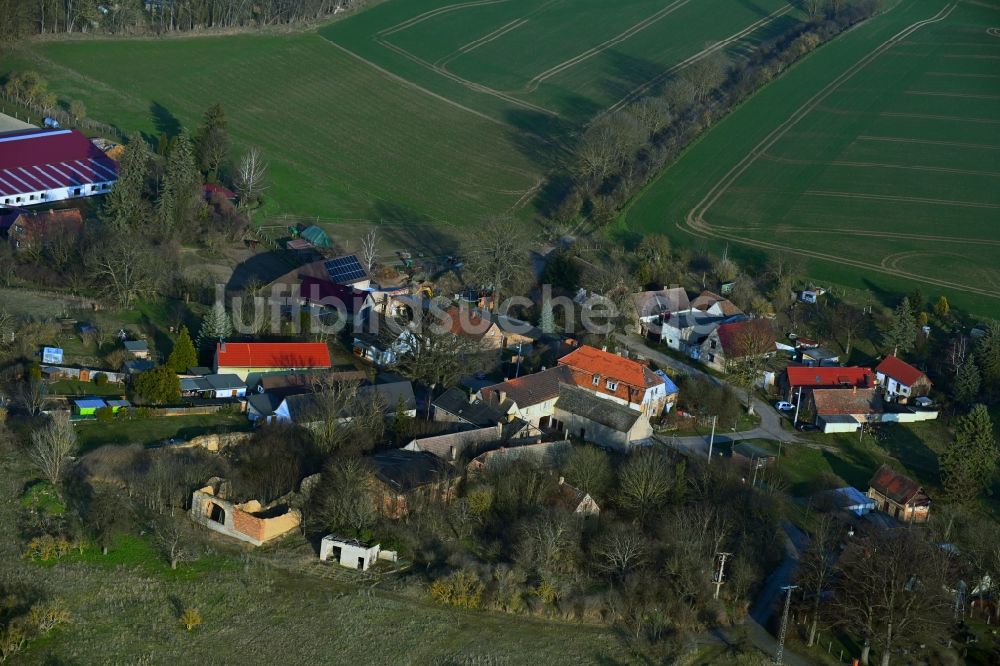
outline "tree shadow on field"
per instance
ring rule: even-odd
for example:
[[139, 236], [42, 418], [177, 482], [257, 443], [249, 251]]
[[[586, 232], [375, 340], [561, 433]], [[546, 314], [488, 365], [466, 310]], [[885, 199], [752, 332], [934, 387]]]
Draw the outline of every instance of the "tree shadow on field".
[[[611, 67], [611, 73], [602, 79], [601, 87], [611, 99], [620, 100], [640, 86], [649, 82], [658, 77], [662, 77], [667, 69], [664, 65], [644, 58], [639, 58], [614, 50], [608, 50], [601, 54], [601, 58], [609, 63]], [[662, 86], [661, 80], [643, 95], [657, 94]]]
[[457, 253], [460, 243], [458, 238], [443, 229], [443, 224], [405, 205], [380, 199], [373, 206], [370, 218], [382, 222], [378, 229], [383, 238], [383, 247], [418, 253], [430, 256], [439, 256]]
[[504, 120], [515, 129], [508, 132], [507, 138], [521, 153], [527, 157], [540, 169], [548, 169], [556, 165], [571, 147], [574, 129], [572, 125], [561, 119], [545, 113], [519, 108], [511, 108], [504, 113]]
[[[180, 121], [168, 109], [158, 102], [153, 101], [150, 107], [150, 112], [153, 122], [157, 134], [164, 134], [168, 139], [172, 138], [180, 133], [182, 127]], [[154, 144], [158, 137], [152, 137]]]

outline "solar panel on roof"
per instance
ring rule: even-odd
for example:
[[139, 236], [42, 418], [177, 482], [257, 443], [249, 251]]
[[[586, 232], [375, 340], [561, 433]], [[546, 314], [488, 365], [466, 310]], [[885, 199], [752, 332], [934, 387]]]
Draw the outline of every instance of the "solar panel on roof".
[[365, 279], [366, 273], [355, 255], [352, 255], [324, 261], [324, 267], [332, 281], [339, 284], [345, 284]]

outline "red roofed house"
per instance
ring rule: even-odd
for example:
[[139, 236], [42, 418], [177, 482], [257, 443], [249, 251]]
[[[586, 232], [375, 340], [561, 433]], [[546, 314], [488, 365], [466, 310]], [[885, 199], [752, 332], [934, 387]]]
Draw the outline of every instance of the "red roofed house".
[[928, 395], [932, 385], [926, 374], [896, 357], [889, 354], [875, 369], [876, 377], [879, 384], [883, 389], [887, 400], [897, 400], [904, 403], [910, 398]]
[[316, 369], [328, 369], [332, 366], [329, 350], [325, 343], [300, 343], [296, 342], [264, 343], [219, 342], [217, 346], [214, 369], [217, 374], [235, 374], [245, 381], [250, 374]]
[[701, 362], [723, 372], [727, 371], [730, 363], [752, 356], [771, 355], [776, 351], [774, 334], [770, 322], [765, 319], [752, 319], [720, 325], [708, 335], [702, 344], [696, 358]]
[[0, 133], [0, 205], [29, 206], [108, 193], [118, 177], [118, 164], [78, 131], [67, 129], [32, 129]]
[[786, 400], [797, 402], [800, 396], [807, 396], [813, 389], [838, 388], [870, 388], [875, 386], [875, 377], [872, 369], [861, 367], [822, 367], [788, 366], [781, 380], [782, 392]]
[[650, 418], [659, 416], [676, 400], [676, 391], [668, 393], [667, 382], [644, 363], [585, 345], [583, 345], [559, 359], [559, 365], [570, 369], [572, 383], [599, 396], [638, 410]]
[[61, 233], [69, 237], [75, 237], [80, 235], [84, 224], [80, 211], [74, 208], [63, 210], [55, 210], [38, 213], [22, 214], [15, 217], [8, 230], [8, 236], [9, 242], [13, 249], [21, 251], [41, 248], [47, 240], [51, 240]]
[[928, 521], [931, 500], [920, 485], [912, 479], [896, 472], [888, 466], [883, 464], [870, 481], [870, 486], [867, 493], [868, 497], [874, 500], [878, 509], [905, 523], [924, 522]]

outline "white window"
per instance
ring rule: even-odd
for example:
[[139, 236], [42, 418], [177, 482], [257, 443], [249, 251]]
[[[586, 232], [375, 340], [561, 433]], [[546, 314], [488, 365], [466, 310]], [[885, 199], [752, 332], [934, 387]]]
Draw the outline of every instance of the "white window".
[[592, 384], [595, 386], [599, 386], [600, 382], [600, 376], [599, 374], [595, 374], [592, 378]]
[[617, 388], [617, 381], [609, 379], [610, 380], [607, 380], [605, 385], [607, 389], [611, 391], [615, 391]]

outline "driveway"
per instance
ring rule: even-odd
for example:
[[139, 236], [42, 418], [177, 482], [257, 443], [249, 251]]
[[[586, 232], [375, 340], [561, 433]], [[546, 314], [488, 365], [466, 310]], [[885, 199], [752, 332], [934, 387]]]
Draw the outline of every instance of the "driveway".
[[[730, 386], [745, 405], [746, 401], [746, 391], [712, 375], [692, 365], [687, 364], [650, 347], [638, 336], [638, 335], [630, 334], [626, 336], [619, 336], [619, 340], [631, 351], [651, 361], [664, 368], [668, 368], [680, 373], [701, 377], [715, 384], [724, 384]], [[751, 439], [755, 438], [775, 440], [787, 443], [795, 443], [801, 441], [795, 433], [783, 429], [781, 422], [783, 417], [769, 404], [755, 397], [753, 401], [754, 410], [761, 420], [757, 428], [737, 434], [736, 439]], [[731, 435], [721, 435], [717, 431], [716, 442]], [[703, 438], [678, 438], [683, 439], [705, 439]], [[707, 440], [704, 447], [707, 454]]]

